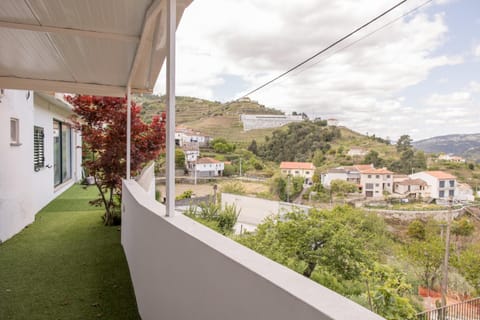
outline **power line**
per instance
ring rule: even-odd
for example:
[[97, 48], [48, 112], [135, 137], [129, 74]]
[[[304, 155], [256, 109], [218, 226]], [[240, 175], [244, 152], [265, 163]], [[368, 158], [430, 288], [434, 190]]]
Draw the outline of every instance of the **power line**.
[[344, 46], [333, 52], [328, 56], [323, 59], [319, 60], [312, 64], [302, 69], [292, 76], [296, 76], [308, 70], [322, 62], [328, 59], [337, 53], [349, 48], [369, 37], [378, 32], [384, 29], [405, 17], [420, 9], [435, 0], [427, 0], [427, 1], [412, 9], [400, 16], [392, 20], [378, 28], [356, 40]]
[[398, 3], [392, 7], [369, 21], [343, 37], [328, 46], [320, 51], [291, 68], [276, 77], [244, 95], [240, 98], [246, 97], [256, 92], [277, 80], [281, 78], [305, 64], [340, 43], [366, 27], [389, 13], [409, 0], [403, 0]]

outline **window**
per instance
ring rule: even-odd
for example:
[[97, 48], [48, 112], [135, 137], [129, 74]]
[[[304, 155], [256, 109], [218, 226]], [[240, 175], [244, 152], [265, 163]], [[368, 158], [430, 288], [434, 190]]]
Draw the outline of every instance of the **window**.
[[389, 179], [390, 179], [390, 175], [387, 175], [386, 178]]
[[366, 176], [370, 179], [372, 176], [370, 175]]
[[454, 197], [454, 190], [449, 190], [449, 197]]
[[298, 175], [299, 173], [299, 171], [295, 171], [295, 174]]
[[19, 132], [19, 120], [15, 118], [10, 118], [10, 132], [11, 136], [10, 143], [11, 145], [16, 146], [20, 145]]
[[368, 183], [365, 185], [365, 189], [373, 189], [373, 184], [372, 183]]
[[377, 184], [375, 184], [376, 187], [380, 187], [379, 186], [378, 182]]
[[390, 183], [387, 183], [387, 187], [390, 187]]
[[44, 130], [42, 127], [34, 126], [34, 171], [38, 171], [45, 166], [44, 149]]
[[381, 177], [378, 175], [376, 175], [376, 179], [379, 179]]
[[71, 178], [71, 129], [69, 125], [56, 120], [53, 120], [53, 132], [54, 154], [54, 185], [56, 186], [66, 181]]
[[439, 182], [439, 186], [440, 188], [444, 188], [445, 186], [445, 180], [444, 182], [443, 180]]
[[311, 173], [309, 171], [305, 171], [306, 176], [307, 175]]
[[439, 191], [439, 196], [440, 198], [444, 198], [445, 196], [445, 192], [442, 190], [443, 191]]
[[454, 180], [450, 180], [449, 182], [449, 186], [452, 187], [456, 186], [455, 185], [455, 181]]

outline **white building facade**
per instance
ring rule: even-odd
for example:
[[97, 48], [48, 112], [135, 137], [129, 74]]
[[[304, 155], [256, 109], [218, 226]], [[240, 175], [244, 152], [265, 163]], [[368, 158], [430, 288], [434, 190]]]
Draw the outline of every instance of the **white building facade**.
[[370, 198], [380, 198], [384, 196], [384, 192], [393, 193], [393, 172], [390, 171], [384, 168], [380, 169], [374, 169], [366, 170], [361, 172], [361, 177], [362, 193], [365, 197]]
[[455, 199], [456, 193], [456, 185], [457, 187], [456, 177], [448, 173], [441, 171], [424, 171], [410, 175], [410, 178], [415, 179], [420, 179], [424, 181], [428, 184], [430, 191], [430, 197], [436, 199], [444, 200]]
[[305, 179], [305, 183], [311, 184], [315, 171], [316, 167], [310, 162], [281, 162], [280, 167], [281, 173], [284, 175], [291, 175], [295, 177], [302, 177]]
[[241, 120], [245, 131], [257, 129], [273, 128], [280, 127], [293, 122], [300, 122], [304, 120], [301, 115], [255, 115], [241, 114]]
[[56, 197], [81, 178], [81, 138], [80, 133], [73, 129], [70, 118], [72, 114], [71, 106], [58, 96], [52, 96], [31, 91], [17, 90], [4, 90], [0, 98], [0, 141], [1, 145], [0, 180], [0, 242], [7, 240], [34, 221], [36, 213]]
[[202, 147], [207, 146], [210, 140], [210, 137], [202, 134], [199, 132], [197, 132], [187, 128], [177, 128], [175, 131], [175, 141], [176, 145], [182, 147], [187, 144], [190, 144], [195, 143]]
[[222, 162], [212, 158], [204, 157], [206, 158], [202, 158], [198, 159], [195, 165], [195, 174], [199, 177], [212, 177], [221, 176], [223, 175], [224, 167], [224, 162]]

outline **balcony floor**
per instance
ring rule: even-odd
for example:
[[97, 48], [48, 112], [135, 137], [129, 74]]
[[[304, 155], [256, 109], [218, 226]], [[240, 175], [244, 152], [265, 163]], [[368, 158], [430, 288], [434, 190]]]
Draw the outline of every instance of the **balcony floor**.
[[88, 201], [95, 197], [97, 193], [96, 188], [91, 187], [86, 190], [77, 185], [68, 190], [37, 214], [35, 222], [16, 236], [0, 245], [0, 320], [15, 319], [140, 319], [138, 313], [127, 264], [120, 242], [119, 227], [104, 227], [100, 217], [103, 211], [89, 205]]

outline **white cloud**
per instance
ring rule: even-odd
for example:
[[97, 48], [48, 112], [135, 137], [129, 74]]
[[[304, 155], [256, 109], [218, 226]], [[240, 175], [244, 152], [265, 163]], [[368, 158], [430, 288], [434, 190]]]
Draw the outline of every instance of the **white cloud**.
[[426, 104], [432, 106], [460, 106], [470, 102], [471, 100], [471, 96], [470, 92], [464, 91], [457, 91], [459, 92], [454, 92], [450, 94], [433, 94], [427, 99]]
[[[253, 95], [252, 98], [268, 106], [279, 108], [285, 111], [299, 111], [321, 118], [334, 117], [340, 119], [343, 124], [361, 132], [376, 130], [377, 135], [394, 137], [404, 133], [418, 132], [424, 120], [414, 106], [405, 105], [405, 99], [396, 96], [407, 87], [414, 86], [425, 80], [434, 68], [463, 63], [463, 58], [440, 54], [436, 51], [446, 40], [448, 29], [443, 14], [428, 15], [421, 12], [392, 24], [371, 36], [366, 36], [424, 1], [416, 0], [400, 8], [327, 54], [316, 59], [297, 71]], [[280, 2], [276, 0], [195, 0], [186, 10], [177, 33], [177, 94], [217, 100], [216, 90], [218, 86], [224, 84], [226, 74], [239, 76], [251, 89], [269, 80], [330, 44], [396, 3], [398, 1], [303, 0]], [[240, 87], [231, 99], [237, 98], [246, 92]], [[438, 103], [442, 96], [431, 96], [429, 102]], [[444, 4], [451, 1], [440, 0], [436, 2]], [[351, 46], [332, 55], [336, 50]], [[366, 38], [353, 45], [362, 37]]]
[[478, 44], [473, 50], [473, 54], [477, 57], [480, 57], [480, 44]]
[[469, 84], [469, 90], [471, 90], [471, 92], [478, 93], [480, 93], [480, 82], [472, 81]]

